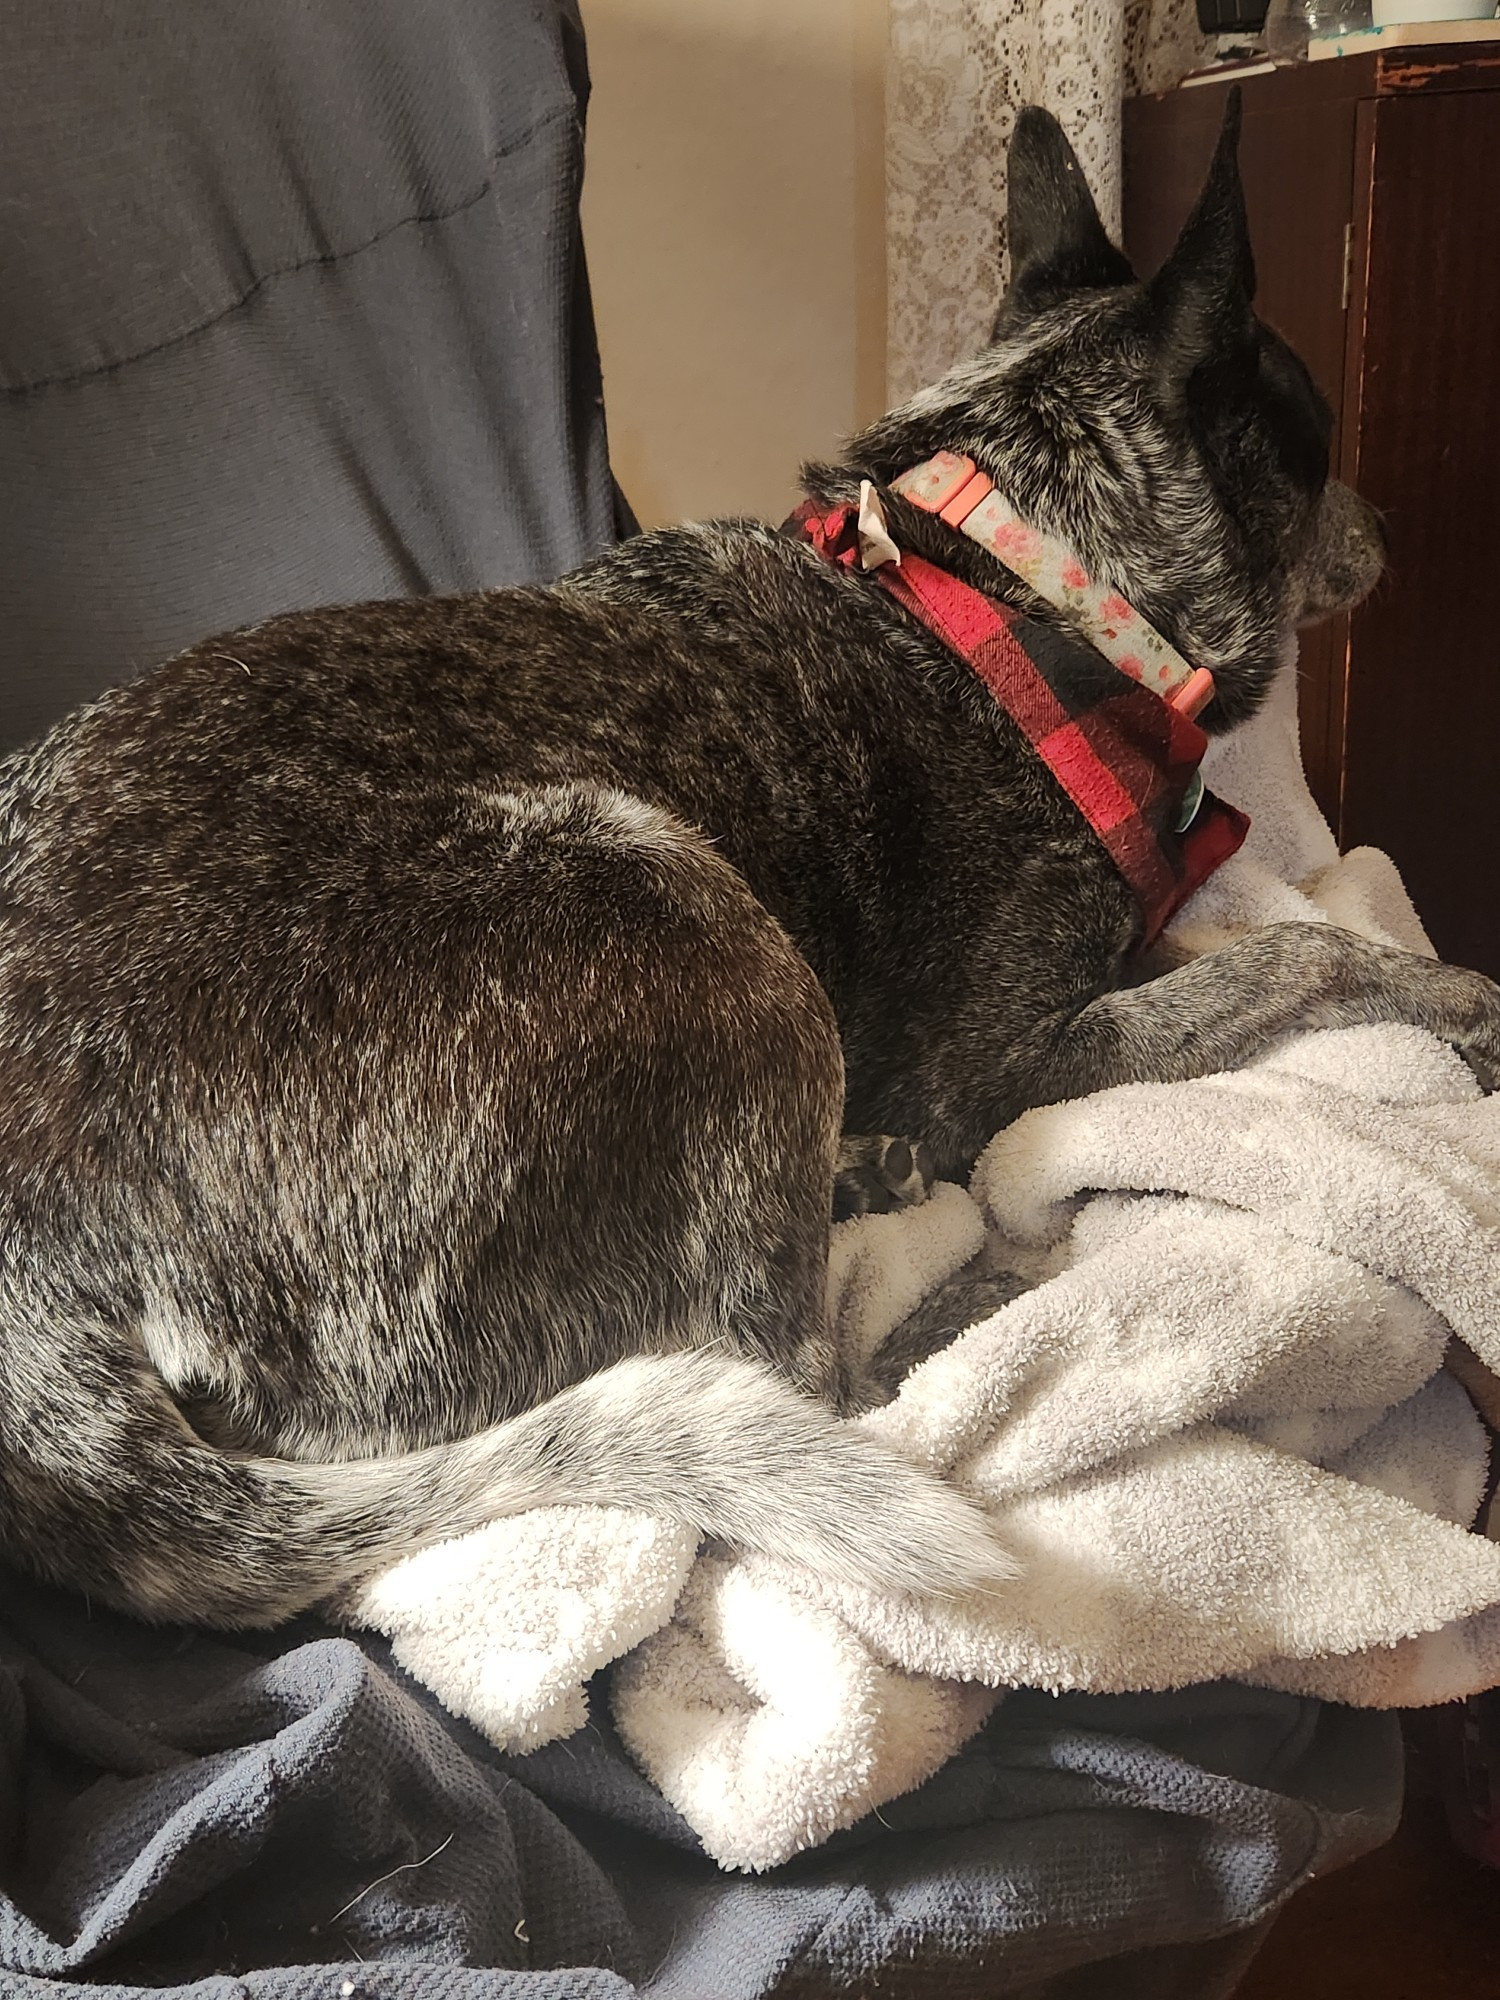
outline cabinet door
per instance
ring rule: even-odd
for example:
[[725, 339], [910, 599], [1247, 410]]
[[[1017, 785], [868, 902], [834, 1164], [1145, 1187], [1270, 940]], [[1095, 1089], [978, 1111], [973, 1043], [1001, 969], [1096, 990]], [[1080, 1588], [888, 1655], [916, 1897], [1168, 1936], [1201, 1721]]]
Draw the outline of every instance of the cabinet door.
[[1384, 511], [1390, 540], [1389, 578], [1352, 620], [1341, 830], [1346, 843], [1371, 842], [1390, 850], [1441, 954], [1500, 977], [1500, 196], [1500, 92], [1383, 97], [1368, 109], [1374, 133], [1363, 322], [1351, 344], [1350, 407], [1358, 410], [1354, 457], [1358, 488]]
[[[1322, 64], [1307, 72], [1255, 79], [1245, 86], [1241, 165], [1259, 280], [1257, 309], [1303, 357], [1338, 417], [1344, 401], [1348, 255], [1354, 201], [1356, 100], [1334, 90], [1336, 64]], [[1143, 277], [1152, 274], [1171, 247], [1203, 180], [1222, 120], [1226, 89], [1214, 84], [1125, 104], [1123, 175], [1125, 249]], [[1302, 635], [1300, 705], [1304, 758], [1314, 795], [1337, 828], [1346, 621], [1337, 621]]]

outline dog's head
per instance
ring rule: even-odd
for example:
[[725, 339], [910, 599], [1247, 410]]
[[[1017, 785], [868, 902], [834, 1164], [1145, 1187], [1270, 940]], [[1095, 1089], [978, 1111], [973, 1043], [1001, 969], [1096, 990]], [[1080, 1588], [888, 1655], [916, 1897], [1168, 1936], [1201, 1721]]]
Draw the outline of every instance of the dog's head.
[[1253, 312], [1255, 275], [1238, 167], [1239, 102], [1234, 94], [1203, 192], [1163, 268], [1143, 285], [1106, 233], [1074, 153], [1054, 118], [1035, 107], [1022, 112], [1011, 148], [1009, 213], [1012, 277], [988, 349], [871, 427], [850, 446], [849, 468], [884, 482], [941, 448], [970, 455], [1029, 520], [1068, 541], [1095, 576], [1123, 593], [1195, 663], [1214, 671], [1219, 695], [1202, 719], [1210, 730], [1234, 724], [1258, 706], [1296, 625], [1355, 604], [1376, 582], [1383, 542], [1374, 512], [1328, 475], [1331, 413], [1300, 359]]

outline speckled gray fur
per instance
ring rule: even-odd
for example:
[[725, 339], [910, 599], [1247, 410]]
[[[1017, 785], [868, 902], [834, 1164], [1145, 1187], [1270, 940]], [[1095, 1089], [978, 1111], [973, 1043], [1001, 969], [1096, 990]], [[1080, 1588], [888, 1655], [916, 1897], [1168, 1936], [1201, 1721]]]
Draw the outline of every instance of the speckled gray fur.
[[[828, 1217], [842, 1130], [920, 1139], [948, 1175], [1026, 1105], [1137, 1076], [1184, 1076], [1240, 1060], [1291, 1020], [1414, 1019], [1500, 1062], [1500, 1003], [1486, 981], [1320, 930], [1280, 929], [1139, 985], [1136, 910], [1112, 864], [979, 684], [881, 593], [758, 523], [733, 521], [646, 534], [548, 589], [314, 611], [206, 642], [72, 717], [0, 774], [0, 1539], [11, 1560], [145, 1615], [234, 1625], [282, 1618], [421, 1544], [539, 1501], [619, 1501], [852, 1578], [942, 1591], [1008, 1568], [965, 1500], [832, 1419], [852, 1396], [821, 1328]], [[1215, 728], [1254, 710], [1295, 620], [1360, 596], [1379, 566], [1369, 511], [1326, 481], [1327, 415], [1297, 360], [1257, 323], [1231, 131], [1174, 258], [1143, 288], [1108, 242], [1059, 128], [1026, 113], [1011, 158], [1017, 275], [990, 348], [808, 475], [824, 498], [948, 448], [964, 450], [1218, 676]], [[894, 502], [897, 537], [1041, 616], [1016, 580], [964, 538]], [[845, 1150], [855, 1207], [920, 1185], [927, 1163], [863, 1143]]]

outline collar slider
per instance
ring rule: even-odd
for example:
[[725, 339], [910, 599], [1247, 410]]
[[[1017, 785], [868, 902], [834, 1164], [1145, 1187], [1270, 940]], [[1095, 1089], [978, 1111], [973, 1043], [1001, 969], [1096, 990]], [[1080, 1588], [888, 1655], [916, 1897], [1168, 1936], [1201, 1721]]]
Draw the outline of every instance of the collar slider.
[[861, 567], [866, 571], [891, 563], [900, 566], [901, 552], [889, 533], [883, 506], [879, 494], [870, 480], [861, 480], [857, 524]]

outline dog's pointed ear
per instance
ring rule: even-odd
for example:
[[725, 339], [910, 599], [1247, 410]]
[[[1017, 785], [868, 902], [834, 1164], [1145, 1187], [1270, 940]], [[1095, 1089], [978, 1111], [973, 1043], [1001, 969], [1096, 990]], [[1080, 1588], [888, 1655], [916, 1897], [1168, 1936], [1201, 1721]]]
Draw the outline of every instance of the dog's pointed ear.
[[1132, 268], [1105, 231], [1079, 162], [1057, 119], [1038, 106], [1027, 106], [1019, 113], [1008, 157], [1008, 234], [1011, 256], [1011, 294], [1038, 303], [1049, 292], [1132, 283]]
[[1238, 160], [1241, 114], [1240, 89], [1231, 90], [1217, 146], [1204, 187], [1170, 255], [1147, 288], [1155, 313], [1162, 352], [1170, 372], [1181, 381], [1204, 363], [1235, 358], [1253, 349], [1256, 276]]

